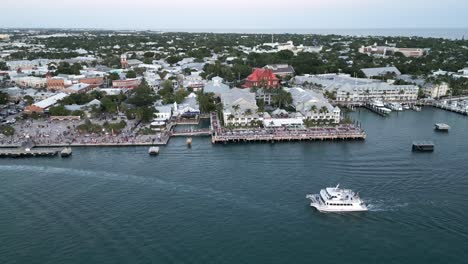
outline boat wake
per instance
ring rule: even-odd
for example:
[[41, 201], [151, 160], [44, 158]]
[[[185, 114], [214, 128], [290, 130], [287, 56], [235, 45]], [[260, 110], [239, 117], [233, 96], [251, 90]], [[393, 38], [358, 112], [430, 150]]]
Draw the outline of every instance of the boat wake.
[[389, 211], [393, 212], [394, 211], [398, 211], [408, 206], [410, 204], [406, 202], [401, 202], [389, 200], [367, 200], [367, 208], [372, 212], [376, 212]]
[[214, 189], [209, 187], [197, 186], [171, 181], [167, 181], [159, 178], [147, 176], [142, 176], [123, 174], [101, 171], [65, 168], [44, 166], [14, 165], [0, 165], [0, 171], [8, 171], [13, 172], [17, 175], [23, 175], [19, 172], [33, 173], [37, 176], [66, 176], [73, 180], [73, 176], [80, 177], [86, 177], [112, 181], [120, 181], [143, 185], [146, 186], [152, 186], [155, 188], [161, 188], [165, 190], [180, 192], [181, 193], [194, 194], [215, 200], [222, 200], [223, 202], [234, 203], [243, 208], [247, 208], [257, 210], [274, 210], [278, 209], [270, 208], [260, 204], [256, 204], [253, 200], [248, 197], [242, 196], [228, 192]]

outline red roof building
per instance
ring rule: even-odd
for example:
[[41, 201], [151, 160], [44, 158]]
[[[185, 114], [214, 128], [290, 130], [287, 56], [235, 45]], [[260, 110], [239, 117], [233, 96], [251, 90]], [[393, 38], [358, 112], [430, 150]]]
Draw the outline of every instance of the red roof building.
[[257, 69], [254, 69], [253, 73], [247, 77], [243, 86], [245, 88], [261, 87], [270, 88], [278, 88], [279, 86], [279, 80], [276, 76], [271, 69], [259, 68], [255, 68]]

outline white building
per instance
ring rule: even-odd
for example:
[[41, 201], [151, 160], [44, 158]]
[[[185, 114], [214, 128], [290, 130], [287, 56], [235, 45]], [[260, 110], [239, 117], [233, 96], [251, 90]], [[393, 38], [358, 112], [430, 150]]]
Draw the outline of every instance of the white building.
[[173, 114], [173, 115], [181, 117], [181, 116], [190, 117], [196, 116], [200, 114], [200, 110], [196, 94], [192, 93], [190, 95], [186, 97], [184, 101], [180, 104], [174, 103]]
[[378, 80], [357, 78], [352, 77], [347, 74], [323, 74], [321, 75], [312, 75], [296, 76], [294, 79], [294, 83], [303, 85], [307, 83], [316, 85], [321, 87], [325, 90], [336, 93], [336, 101], [341, 103], [346, 102], [364, 103], [373, 99], [378, 99], [386, 101], [412, 101], [417, 100], [419, 89], [416, 85], [395, 85], [390, 82], [383, 82]]
[[223, 117], [225, 125], [247, 125], [254, 121], [261, 119], [257, 112], [258, 108], [255, 97], [255, 93], [251, 93], [248, 89], [243, 89], [233, 88], [229, 92], [221, 94], [221, 101], [223, 105]]
[[177, 104], [175, 102], [174, 105], [169, 105], [155, 106], [155, 109], [159, 112], [155, 113], [154, 114], [155, 118], [154, 121], [165, 122], [166, 122], [171, 119], [173, 111], [172, 112], [173, 107], [174, 107], [175, 110], [177, 108]]
[[47, 86], [47, 79], [45, 78], [36, 77], [32, 76], [27, 76], [23, 77], [16, 77], [12, 78], [12, 81], [15, 81], [16, 84], [21, 87], [36, 88], [46, 88]]
[[422, 88], [424, 92], [424, 94], [432, 98], [437, 99], [439, 98], [447, 95], [449, 88], [448, 84], [444, 82], [443, 83], [437, 84], [425, 84]]
[[295, 88], [286, 89], [291, 95], [293, 99], [293, 104], [296, 110], [301, 113], [304, 117], [304, 119], [308, 119], [318, 121], [322, 121], [326, 120], [333, 123], [339, 123], [341, 119], [341, 110], [337, 107], [332, 106], [324, 96], [315, 92], [311, 90], [307, 90], [297, 87]]
[[220, 97], [221, 95], [230, 91], [230, 87], [227, 85], [223, 83], [223, 78], [216, 76], [217, 77], [213, 77], [212, 80], [205, 85], [203, 91], [205, 93], [213, 93], [217, 96]]

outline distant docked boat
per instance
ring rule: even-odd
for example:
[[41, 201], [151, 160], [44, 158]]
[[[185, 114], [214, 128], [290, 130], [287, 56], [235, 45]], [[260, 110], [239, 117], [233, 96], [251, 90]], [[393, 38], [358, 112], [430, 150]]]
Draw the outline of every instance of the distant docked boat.
[[430, 152], [434, 151], [434, 143], [431, 141], [414, 141], [412, 147], [412, 151], [426, 152]]
[[404, 104], [402, 105], [403, 109], [404, 110], [410, 110], [410, 106], [406, 104]]
[[444, 123], [439, 123], [435, 124], [435, 129], [438, 131], [448, 132], [450, 128], [450, 126]]
[[192, 145], [192, 138], [190, 137], [188, 138], [187, 138], [186, 142], [189, 147]]
[[67, 147], [63, 149], [60, 153], [61, 157], [70, 157], [72, 154], [72, 149], [69, 147]]
[[397, 103], [389, 103], [388, 102], [387, 107], [394, 111], [403, 111], [403, 108], [401, 104]]
[[336, 187], [329, 187], [321, 190], [319, 194], [310, 194], [305, 197], [311, 200], [310, 206], [315, 208], [321, 212], [357, 212], [368, 211], [367, 207], [363, 200], [355, 193], [349, 189], [341, 189], [338, 184]]
[[418, 112], [422, 111], [422, 108], [415, 105], [411, 108], [415, 111]]
[[380, 100], [376, 99], [372, 101], [371, 104], [372, 106], [373, 104], [373, 106], [378, 108], [383, 107], [385, 106], [383, 102]]
[[389, 114], [393, 111], [391, 109], [384, 107], [378, 107], [379, 111], [380, 110], [385, 114]]
[[159, 147], [150, 147], [148, 151], [149, 155], [154, 156], [159, 154]]

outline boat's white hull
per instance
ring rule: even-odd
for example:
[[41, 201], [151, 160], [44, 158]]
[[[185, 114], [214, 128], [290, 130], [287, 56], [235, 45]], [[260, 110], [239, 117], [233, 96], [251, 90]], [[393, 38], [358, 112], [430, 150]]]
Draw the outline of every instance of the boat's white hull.
[[347, 212], [363, 212], [368, 211], [367, 207], [364, 203], [360, 202], [361, 203], [355, 203], [349, 206], [339, 206], [335, 205], [333, 206], [327, 205], [322, 202], [321, 203], [319, 197], [318, 199], [319, 194], [313, 195], [310, 194], [306, 196], [306, 198], [311, 200], [310, 206], [315, 208], [320, 212], [330, 212], [334, 213]]
[[356, 207], [352, 208], [346, 207], [348, 208], [343, 207], [343, 208], [336, 207], [332, 208], [330, 207], [322, 206], [312, 203], [311, 202], [310, 206], [315, 208], [320, 212], [332, 212], [336, 213], [343, 212], [363, 212], [368, 211], [367, 207]]

